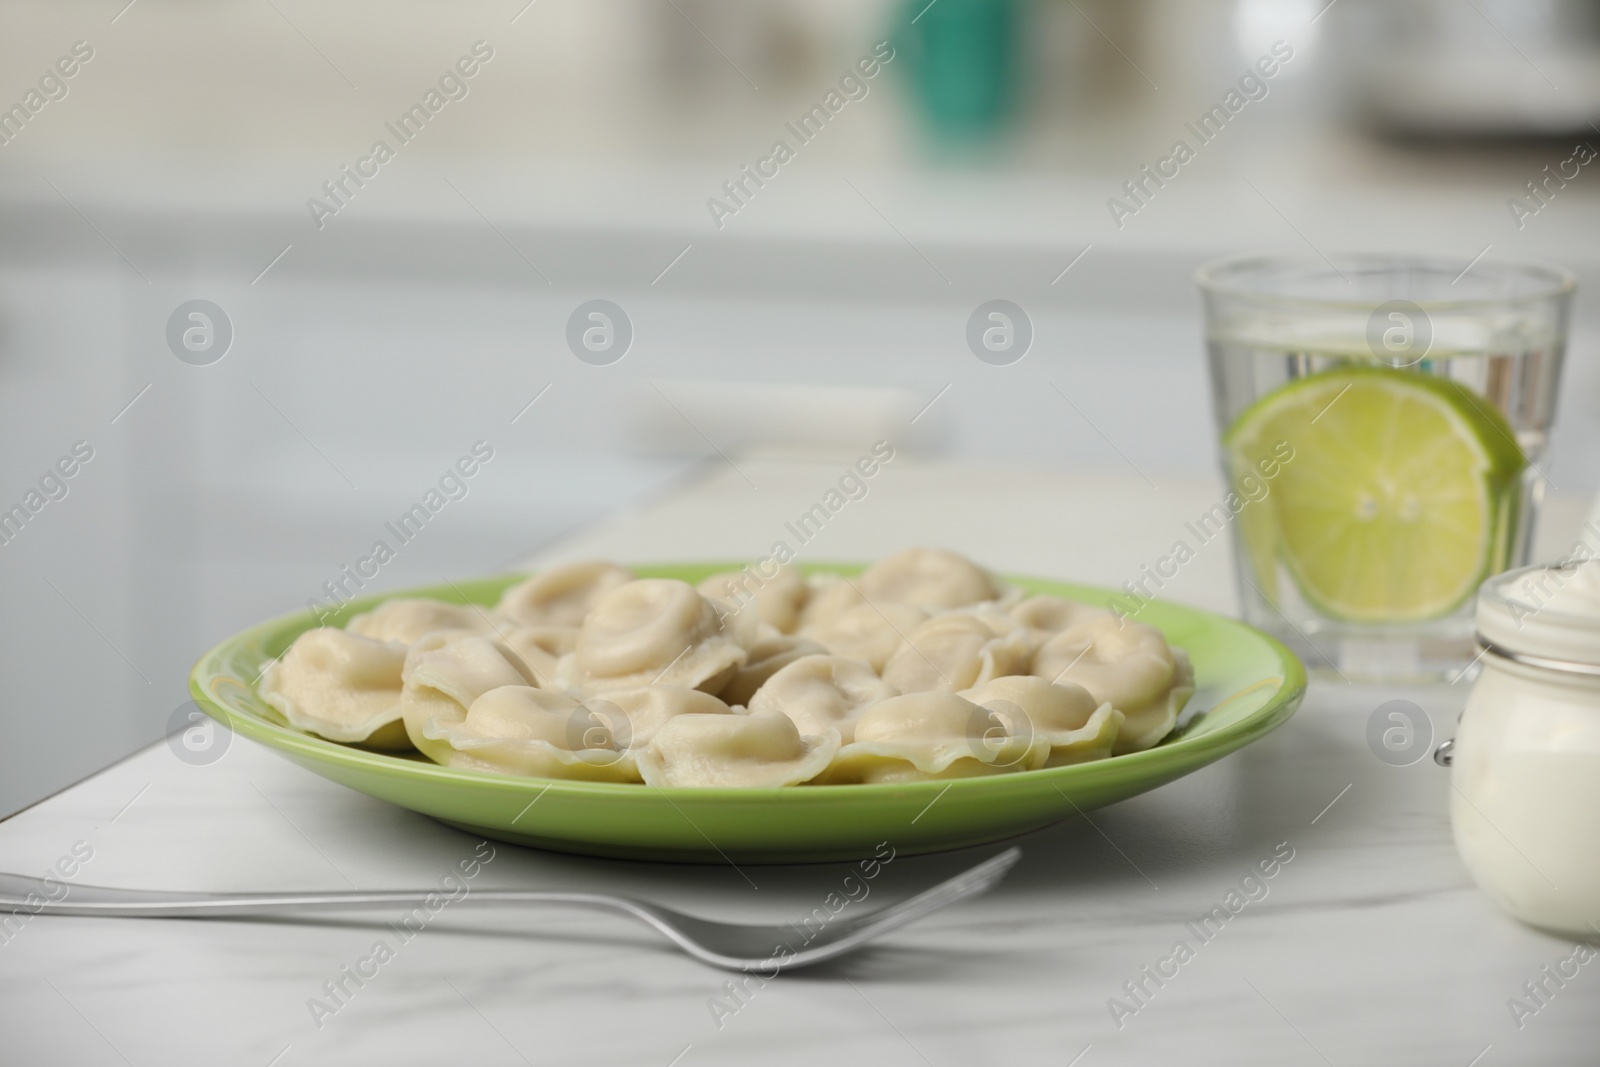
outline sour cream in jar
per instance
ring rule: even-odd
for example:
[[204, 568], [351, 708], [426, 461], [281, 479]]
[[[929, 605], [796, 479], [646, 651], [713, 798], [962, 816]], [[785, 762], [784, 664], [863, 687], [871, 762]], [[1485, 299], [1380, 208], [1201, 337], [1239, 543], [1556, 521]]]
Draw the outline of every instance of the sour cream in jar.
[[1575, 936], [1600, 935], [1600, 559], [1512, 571], [1486, 581], [1478, 595], [1477, 620], [1483, 667], [1468, 700], [1452, 751], [1451, 819], [1457, 849], [1479, 887], [1508, 913], [1530, 925]]

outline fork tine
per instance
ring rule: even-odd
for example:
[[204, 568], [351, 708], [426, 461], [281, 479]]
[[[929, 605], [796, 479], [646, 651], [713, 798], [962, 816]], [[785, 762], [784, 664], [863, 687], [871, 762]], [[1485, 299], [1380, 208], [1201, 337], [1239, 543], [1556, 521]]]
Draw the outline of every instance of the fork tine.
[[859, 919], [860, 924], [870, 923], [905, 910], [915, 910], [919, 914], [983, 892], [997, 884], [1022, 856], [1021, 848], [1013, 846], [991, 858], [910, 898]]
[[837, 927], [833, 938], [799, 952], [782, 964], [782, 970], [808, 965], [841, 955], [861, 944], [914, 921], [960, 900], [981, 894], [995, 886], [1021, 857], [1021, 848], [1013, 847], [911, 898]]

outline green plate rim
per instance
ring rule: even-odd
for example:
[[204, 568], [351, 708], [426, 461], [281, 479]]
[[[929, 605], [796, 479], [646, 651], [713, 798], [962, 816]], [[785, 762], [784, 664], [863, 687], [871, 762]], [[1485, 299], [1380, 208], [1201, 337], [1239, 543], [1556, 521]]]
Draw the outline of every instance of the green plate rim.
[[[641, 798], [645, 795], [702, 799], [716, 797], [730, 803], [771, 802], [833, 804], [843, 797], [930, 795], [977, 789], [993, 795], [1044, 781], [1069, 780], [1091, 781], [1102, 775], [1120, 775], [1144, 764], [1164, 765], [1180, 752], [1190, 759], [1221, 748], [1224, 755], [1277, 728], [1294, 713], [1306, 693], [1307, 677], [1303, 664], [1284, 644], [1254, 627], [1210, 611], [1160, 599], [1147, 602], [1161, 613], [1195, 617], [1267, 646], [1281, 669], [1276, 691], [1259, 709], [1212, 731], [1191, 732], [1200, 716], [1181, 717], [1179, 728], [1152, 749], [1079, 764], [999, 775], [940, 781], [797, 786], [770, 788], [698, 787], [649, 787], [636, 783], [611, 783], [541, 778], [446, 767], [429, 761], [330, 741], [270, 721], [246, 710], [232, 710], [206, 687], [208, 682], [225, 681], [254, 693], [255, 685], [216, 669], [243, 644], [266, 647], [268, 637], [292, 638], [318, 624], [309, 609], [277, 616], [245, 629], [216, 644], [198, 659], [190, 674], [189, 690], [198, 707], [231, 730], [274, 749], [319, 762], [418, 776], [438, 781], [543, 792], [553, 788], [574, 796]], [[472, 595], [492, 590], [493, 595], [533, 572], [511, 572], [436, 585], [386, 591], [355, 599], [328, 613], [322, 624], [343, 624], [348, 618], [396, 597], [430, 597], [458, 604], [485, 603]], [[1046, 592], [1089, 602], [1102, 602], [1119, 594], [1103, 588], [1029, 576], [1002, 575], [1003, 580], [1030, 592]], [[708, 561], [624, 565], [641, 577], [676, 577], [690, 571], [703, 576], [741, 568], [746, 564]], [[857, 574], [868, 565], [848, 562], [816, 562], [799, 566], [803, 573]], [[1208, 715], [1271, 679], [1263, 679], [1205, 709]]]

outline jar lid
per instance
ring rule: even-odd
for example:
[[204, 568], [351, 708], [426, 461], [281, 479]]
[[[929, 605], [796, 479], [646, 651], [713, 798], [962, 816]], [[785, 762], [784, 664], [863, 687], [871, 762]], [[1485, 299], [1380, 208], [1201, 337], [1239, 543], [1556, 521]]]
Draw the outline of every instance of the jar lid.
[[1512, 571], [1490, 578], [1482, 584], [1478, 596], [1476, 622], [1480, 638], [1498, 649], [1529, 657], [1600, 667], [1600, 559], [1535, 566]]

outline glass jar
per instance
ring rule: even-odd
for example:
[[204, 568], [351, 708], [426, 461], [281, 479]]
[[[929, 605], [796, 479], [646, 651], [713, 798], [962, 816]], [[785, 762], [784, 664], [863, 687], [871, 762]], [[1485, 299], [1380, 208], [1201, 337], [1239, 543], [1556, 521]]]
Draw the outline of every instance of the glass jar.
[[1569, 562], [1521, 569], [1492, 578], [1480, 588], [1476, 616], [1483, 668], [1470, 694], [1451, 753], [1451, 820], [1457, 849], [1477, 884], [1504, 910], [1527, 924], [1573, 936], [1590, 937], [1600, 932], [1600, 561]]

